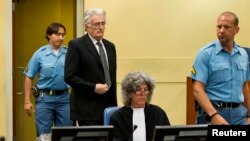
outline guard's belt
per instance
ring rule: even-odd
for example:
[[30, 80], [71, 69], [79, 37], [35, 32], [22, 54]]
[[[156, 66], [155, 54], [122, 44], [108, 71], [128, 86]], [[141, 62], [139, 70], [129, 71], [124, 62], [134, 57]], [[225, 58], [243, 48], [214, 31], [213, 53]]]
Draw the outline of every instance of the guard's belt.
[[40, 89], [40, 93], [45, 93], [49, 95], [60, 95], [65, 93], [68, 92], [68, 89], [60, 90], [52, 90], [44, 89]]
[[241, 105], [241, 103], [228, 102], [218, 101], [213, 101], [213, 102], [216, 106], [218, 108], [230, 108], [228, 109], [232, 108], [235, 108]]

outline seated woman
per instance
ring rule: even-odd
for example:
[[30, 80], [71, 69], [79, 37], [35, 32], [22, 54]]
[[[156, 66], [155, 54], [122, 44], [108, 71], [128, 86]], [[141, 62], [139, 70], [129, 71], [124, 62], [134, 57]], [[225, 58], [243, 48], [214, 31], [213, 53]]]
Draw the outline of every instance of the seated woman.
[[171, 125], [166, 114], [163, 109], [158, 106], [151, 104], [149, 104], [152, 96], [155, 85], [154, 80], [149, 76], [142, 72], [133, 72], [127, 74], [125, 78], [121, 83], [122, 91], [122, 95], [124, 106], [119, 109], [112, 114], [110, 119], [110, 123], [114, 126], [114, 141], [152, 141], [154, 130], [156, 125]]

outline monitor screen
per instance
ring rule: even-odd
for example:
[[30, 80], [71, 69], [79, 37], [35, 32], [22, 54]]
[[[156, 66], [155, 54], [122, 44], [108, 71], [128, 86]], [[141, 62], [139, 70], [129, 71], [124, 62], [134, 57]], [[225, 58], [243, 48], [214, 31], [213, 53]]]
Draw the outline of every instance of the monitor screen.
[[154, 136], [154, 141], [195, 141], [206, 141], [207, 139], [207, 137], [208, 125], [204, 125], [198, 124], [200, 125], [184, 125], [166, 126], [157, 126], [155, 127]]
[[52, 127], [52, 138], [51, 136], [52, 141], [112, 141], [113, 131], [113, 126], [108, 126], [110, 125], [101, 126], [103, 125], [98, 126], [94, 125], [96, 126], [72, 126], [56, 127]]

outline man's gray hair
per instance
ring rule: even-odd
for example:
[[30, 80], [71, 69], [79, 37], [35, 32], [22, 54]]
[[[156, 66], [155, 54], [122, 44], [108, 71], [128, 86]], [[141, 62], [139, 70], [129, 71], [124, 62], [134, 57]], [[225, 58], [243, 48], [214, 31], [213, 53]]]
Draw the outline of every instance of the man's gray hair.
[[88, 25], [90, 22], [90, 18], [95, 14], [100, 15], [104, 15], [102, 16], [106, 17], [106, 13], [104, 9], [100, 8], [90, 8], [92, 9], [88, 9], [84, 14], [84, 25]]

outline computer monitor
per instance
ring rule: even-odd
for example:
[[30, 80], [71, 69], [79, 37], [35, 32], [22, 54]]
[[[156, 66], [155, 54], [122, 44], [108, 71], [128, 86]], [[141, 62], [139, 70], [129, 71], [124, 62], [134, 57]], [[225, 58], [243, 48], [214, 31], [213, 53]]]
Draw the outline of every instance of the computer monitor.
[[52, 127], [52, 138], [51, 136], [52, 141], [112, 141], [113, 133], [113, 126], [109, 125], [102, 126], [102, 125], [99, 126], [97, 125], [93, 126], [72, 126], [56, 127]]
[[198, 125], [184, 125], [166, 126], [157, 126], [155, 127], [154, 136], [154, 141], [206, 141], [207, 139], [207, 137], [208, 125], [196, 124]]

